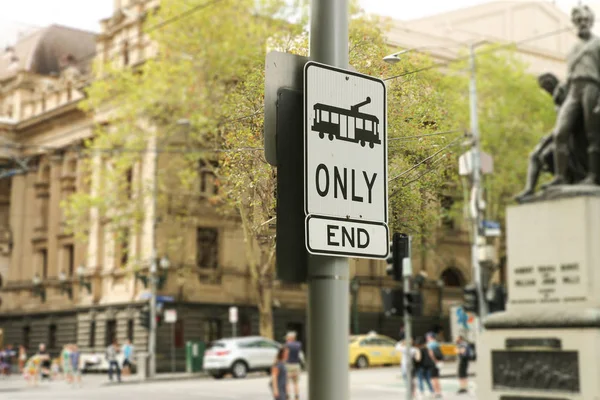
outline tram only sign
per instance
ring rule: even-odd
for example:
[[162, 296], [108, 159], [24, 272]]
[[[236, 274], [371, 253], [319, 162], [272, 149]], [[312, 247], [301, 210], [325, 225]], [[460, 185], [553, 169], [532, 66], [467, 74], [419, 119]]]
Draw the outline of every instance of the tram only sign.
[[385, 258], [389, 251], [387, 192], [387, 173], [386, 90], [384, 82], [379, 79], [311, 61], [306, 64], [304, 70], [304, 132], [306, 245], [309, 252], [315, 254], [371, 258]]

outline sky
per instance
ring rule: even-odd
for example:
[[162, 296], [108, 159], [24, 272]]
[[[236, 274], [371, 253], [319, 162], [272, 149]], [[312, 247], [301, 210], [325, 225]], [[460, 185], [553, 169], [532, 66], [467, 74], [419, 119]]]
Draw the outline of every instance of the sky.
[[[32, 29], [49, 25], [54, 23], [97, 32], [99, 28], [98, 21], [111, 15], [113, 10], [113, 0], [6, 0], [0, 19], [0, 46], [4, 47], [8, 44], [14, 43], [19, 33], [26, 33]], [[368, 12], [392, 17], [401, 20], [410, 20], [487, 2], [490, 0], [422, 0], [409, 2], [404, 0], [359, 0], [363, 8]], [[573, 5], [577, 4], [578, 0], [539, 0], [556, 4], [567, 13]], [[600, 5], [600, 1], [594, 1], [584, 2], [593, 6]], [[190, 0], [191, 4], [205, 0]]]

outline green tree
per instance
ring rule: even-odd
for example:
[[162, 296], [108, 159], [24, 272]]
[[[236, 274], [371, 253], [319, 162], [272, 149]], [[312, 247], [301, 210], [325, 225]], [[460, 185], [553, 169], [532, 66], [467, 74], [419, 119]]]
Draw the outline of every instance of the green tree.
[[[485, 215], [487, 219], [504, 222], [506, 207], [513, 202], [513, 196], [523, 188], [525, 181], [529, 154], [542, 137], [550, 132], [555, 121], [556, 117], [551, 97], [539, 87], [536, 76], [528, 72], [526, 63], [520, 61], [514, 49], [505, 49], [492, 45], [478, 49], [476, 55], [476, 78], [479, 120], [482, 150], [490, 154], [494, 161], [494, 173], [484, 177], [484, 185], [486, 205]], [[468, 96], [455, 98], [451, 112], [458, 124], [468, 124], [469, 118]], [[468, 74], [453, 73], [455, 87], [468, 88]], [[455, 72], [464, 71], [467, 66], [466, 62], [459, 62], [452, 67]]]
[[[154, 185], [150, 167], [158, 155], [157, 192], [157, 213], [164, 236], [168, 237], [164, 250], [170, 254], [180, 253], [186, 239], [180, 232], [197, 224], [200, 211], [207, 206], [216, 210], [226, 219], [241, 225], [245, 243], [245, 252], [260, 318], [260, 335], [272, 337], [272, 294], [274, 274], [274, 233], [268, 223], [274, 216], [275, 170], [265, 162], [262, 152], [264, 63], [267, 47], [307, 55], [306, 8], [302, 3], [291, 5], [278, 0], [221, 2], [182, 18], [190, 6], [186, 0], [171, 0], [162, 2], [160, 9], [145, 22], [148, 28], [164, 22], [162, 28], [152, 30], [150, 35], [158, 50], [156, 55], [138, 66], [124, 68], [112, 63], [97, 66], [99, 77], [89, 87], [84, 109], [95, 114], [100, 122], [91, 141], [87, 142], [87, 181], [85, 187], [65, 201], [64, 207], [71, 229], [82, 239], [89, 235], [90, 223], [96, 218], [115, 232], [115, 241], [123, 240], [123, 228], [140, 233], [147, 227]], [[421, 135], [455, 127], [444, 91], [449, 86], [444, 75], [435, 69], [389, 81], [388, 122], [389, 137], [390, 215], [392, 229], [426, 237], [432, 233], [440, 216], [438, 196], [455, 165], [449, 154], [453, 147], [446, 147], [457, 135], [425, 137]], [[432, 61], [424, 56], [412, 53], [404, 62], [391, 66], [381, 60], [390, 51], [383, 37], [389, 22], [363, 14], [354, 7], [350, 28], [350, 64], [360, 72], [379, 77], [393, 76], [431, 65]], [[204, 169], [213, 173], [218, 190], [207, 198], [199, 196], [197, 186]], [[144, 260], [130, 260], [132, 268], [139, 268]], [[183, 118], [190, 122], [185, 130], [177, 121]], [[290, 16], [295, 16], [297, 23], [290, 23]]]

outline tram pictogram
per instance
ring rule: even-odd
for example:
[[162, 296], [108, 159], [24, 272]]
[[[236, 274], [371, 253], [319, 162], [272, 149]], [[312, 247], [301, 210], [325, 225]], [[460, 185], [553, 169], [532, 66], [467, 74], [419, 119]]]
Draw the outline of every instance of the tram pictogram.
[[314, 114], [313, 124], [311, 128], [313, 131], [317, 132], [322, 140], [327, 135], [332, 142], [334, 139], [358, 143], [363, 147], [368, 143], [370, 148], [374, 148], [375, 144], [381, 144], [379, 129], [379, 120], [376, 116], [360, 112], [359, 108], [371, 102], [371, 98], [367, 97], [365, 101], [352, 106], [348, 109], [333, 106], [321, 103], [316, 103], [313, 108]]

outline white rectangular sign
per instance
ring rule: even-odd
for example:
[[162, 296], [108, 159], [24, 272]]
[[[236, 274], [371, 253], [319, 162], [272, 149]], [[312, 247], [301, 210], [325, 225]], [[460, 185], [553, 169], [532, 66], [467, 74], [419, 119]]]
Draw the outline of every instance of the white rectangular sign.
[[[365, 222], [349, 221], [339, 218], [311, 215], [306, 220], [306, 229], [310, 234], [307, 239], [307, 244], [308, 250], [312, 253], [322, 253], [360, 257], [372, 256], [373, 254], [380, 255], [386, 255], [390, 249], [387, 244], [388, 230], [386, 225]], [[324, 236], [325, 240], [321, 240]]]
[[229, 322], [233, 324], [238, 322], [238, 308], [236, 307], [230, 307], [229, 310]]
[[177, 320], [177, 311], [174, 309], [168, 309], [164, 311], [165, 322], [168, 323], [175, 323]]
[[337, 255], [371, 258], [385, 258], [389, 250], [387, 191], [387, 171], [386, 90], [384, 82], [376, 78], [314, 62], [307, 62], [304, 72], [304, 151], [305, 167], [304, 176], [305, 186], [306, 244], [308, 251], [314, 254]]

